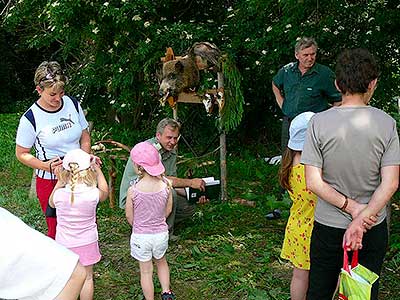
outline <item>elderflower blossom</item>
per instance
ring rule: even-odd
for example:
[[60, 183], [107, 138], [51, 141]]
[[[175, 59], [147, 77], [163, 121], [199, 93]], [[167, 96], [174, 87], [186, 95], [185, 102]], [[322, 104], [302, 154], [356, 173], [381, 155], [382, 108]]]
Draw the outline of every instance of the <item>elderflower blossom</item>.
[[140, 21], [141, 19], [142, 18], [138, 15], [136, 15], [132, 17], [132, 20], [135, 21]]
[[272, 26], [270, 26], [265, 30], [268, 32], [270, 32], [272, 30]]
[[144, 24], [145, 29], [146, 28], [150, 26], [150, 22], [148, 21], [147, 20]]
[[95, 34], [97, 34], [100, 30], [99, 31], [98, 27], [95, 28], [91, 31]]

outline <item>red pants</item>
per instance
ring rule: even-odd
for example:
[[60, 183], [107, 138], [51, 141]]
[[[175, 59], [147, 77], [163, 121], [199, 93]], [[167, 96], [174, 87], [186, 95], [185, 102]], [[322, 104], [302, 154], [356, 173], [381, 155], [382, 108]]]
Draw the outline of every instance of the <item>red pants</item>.
[[[44, 179], [39, 177], [36, 177], [36, 191], [43, 213], [45, 214], [48, 203], [49, 198], [57, 182], [57, 180]], [[56, 217], [46, 217], [46, 221], [48, 229], [47, 235], [53, 239], [55, 239], [57, 222]]]

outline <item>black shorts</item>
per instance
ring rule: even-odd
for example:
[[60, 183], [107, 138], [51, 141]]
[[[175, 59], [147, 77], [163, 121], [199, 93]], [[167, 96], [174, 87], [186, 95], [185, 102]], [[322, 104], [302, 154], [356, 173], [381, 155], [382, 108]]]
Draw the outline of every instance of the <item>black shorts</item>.
[[[310, 259], [311, 263], [309, 285], [307, 296], [307, 300], [331, 300], [336, 288], [340, 271], [343, 264], [343, 250], [342, 245], [345, 229], [340, 229], [323, 225], [315, 221], [311, 239], [310, 252]], [[375, 226], [364, 234], [362, 242], [363, 247], [359, 252], [359, 263], [371, 270], [380, 275], [381, 269], [386, 251], [388, 240], [388, 235], [386, 221], [385, 219], [381, 224]], [[373, 285], [371, 296], [371, 300], [378, 300], [378, 291], [379, 279]]]

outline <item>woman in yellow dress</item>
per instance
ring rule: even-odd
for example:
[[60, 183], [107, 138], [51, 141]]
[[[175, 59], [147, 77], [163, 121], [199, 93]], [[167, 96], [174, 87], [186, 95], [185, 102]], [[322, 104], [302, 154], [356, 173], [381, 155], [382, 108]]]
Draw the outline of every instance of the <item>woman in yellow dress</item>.
[[281, 257], [290, 261], [294, 267], [290, 288], [291, 300], [305, 300], [308, 287], [308, 283], [310, 264], [310, 242], [314, 219], [314, 209], [316, 204], [317, 198], [311, 191], [307, 190], [305, 181], [304, 166], [300, 164], [300, 160], [306, 134], [308, 122], [315, 113], [310, 112], [304, 112], [293, 119], [290, 126], [289, 133], [289, 140], [287, 148], [283, 156], [279, 173], [279, 179], [281, 186], [287, 190], [293, 203], [290, 210], [290, 215], [286, 227], [284, 240], [281, 253]]

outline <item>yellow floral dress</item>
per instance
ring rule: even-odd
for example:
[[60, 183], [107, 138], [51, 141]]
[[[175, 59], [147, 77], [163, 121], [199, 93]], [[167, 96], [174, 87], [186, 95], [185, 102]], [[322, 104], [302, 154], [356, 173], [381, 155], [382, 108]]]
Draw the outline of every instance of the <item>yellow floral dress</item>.
[[289, 179], [289, 183], [293, 192], [289, 192], [290, 198], [292, 199], [293, 203], [290, 210], [290, 215], [286, 227], [284, 240], [281, 253], [281, 257], [290, 261], [291, 261], [294, 266], [300, 269], [309, 270], [310, 268], [310, 259], [309, 255], [310, 247], [310, 242], [314, 219], [314, 211], [317, 200], [317, 196], [310, 191], [306, 189], [306, 185], [304, 173], [304, 166], [300, 164], [293, 166]]

